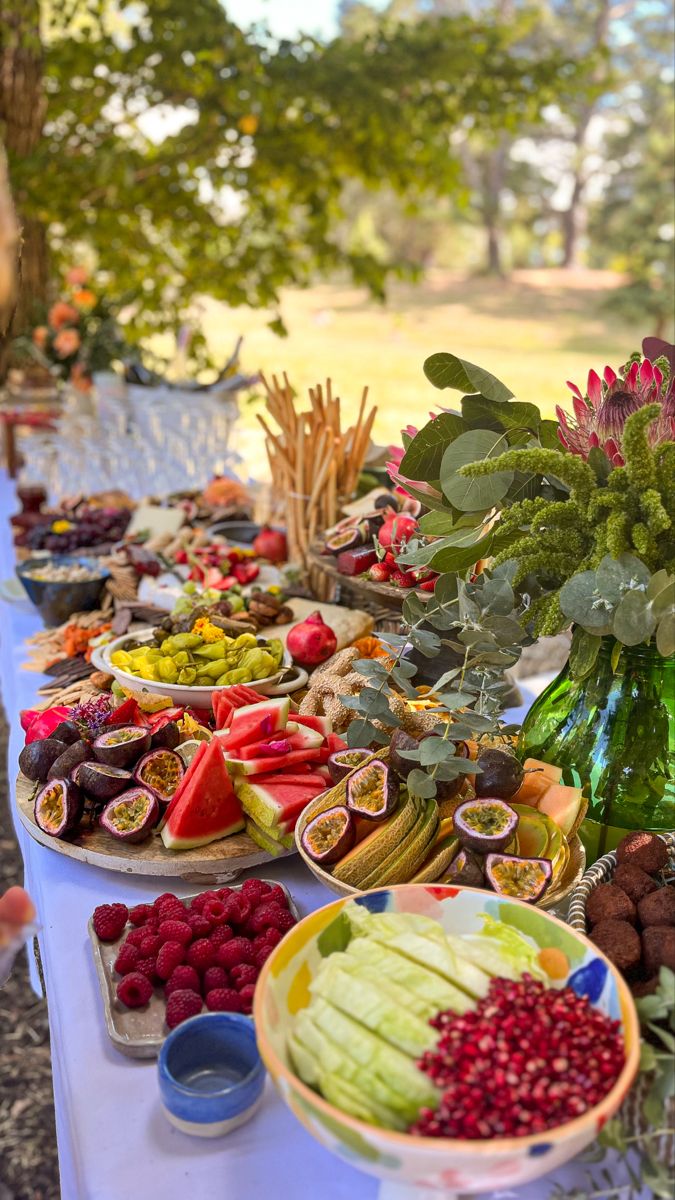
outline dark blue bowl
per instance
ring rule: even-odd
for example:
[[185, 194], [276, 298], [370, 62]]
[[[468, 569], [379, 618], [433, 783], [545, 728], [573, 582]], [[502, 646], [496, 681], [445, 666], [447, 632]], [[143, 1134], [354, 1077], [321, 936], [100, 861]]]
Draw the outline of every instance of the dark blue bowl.
[[[16, 566], [16, 574], [33, 604], [37, 607], [46, 625], [57, 626], [67, 621], [73, 613], [91, 611], [98, 608], [106, 580], [110, 577], [110, 573], [101, 567], [98, 559], [72, 555], [37, 557], [25, 561]], [[33, 578], [26, 572], [49, 563], [58, 565], [79, 564], [96, 573], [96, 579], [78, 582], [50, 582]]]
[[161, 1048], [158, 1063], [159, 1084], [162, 1103], [168, 1119], [183, 1132], [204, 1137], [221, 1136], [247, 1121], [258, 1108], [264, 1087], [265, 1070], [257, 1048], [254, 1025], [250, 1018], [236, 1013], [212, 1012], [195, 1016], [182, 1023], [169, 1033]]

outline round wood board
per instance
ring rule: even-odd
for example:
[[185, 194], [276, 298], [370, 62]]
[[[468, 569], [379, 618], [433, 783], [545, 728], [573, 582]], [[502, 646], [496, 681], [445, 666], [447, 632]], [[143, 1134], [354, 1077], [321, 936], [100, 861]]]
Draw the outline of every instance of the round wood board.
[[[103, 830], [86, 828], [66, 839], [52, 837], [42, 831], [34, 820], [34, 784], [19, 772], [16, 782], [16, 803], [21, 823], [38, 843], [66, 856], [104, 869], [118, 872], [181, 879], [187, 882], [225, 884], [247, 869], [277, 860], [259, 847], [244, 831], [197, 848], [181, 851], [170, 851], [166, 849], [159, 834], [154, 830], [151, 839], [137, 844], [118, 842]], [[292, 850], [276, 857], [286, 857]]]

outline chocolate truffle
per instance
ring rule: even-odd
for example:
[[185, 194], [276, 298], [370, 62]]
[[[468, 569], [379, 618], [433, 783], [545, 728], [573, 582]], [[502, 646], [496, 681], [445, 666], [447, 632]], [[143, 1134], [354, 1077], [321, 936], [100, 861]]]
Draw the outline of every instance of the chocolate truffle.
[[658, 886], [654, 879], [643, 870], [629, 863], [617, 865], [612, 882], [626, 893], [633, 903], [637, 906], [643, 897], [656, 890]]
[[665, 866], [668, 860], [668, 850], [662, 839], [655, 834], [645, 831], [634, 831], [625, 836], [617, 847], [616, 854], [618, 864], [630, 864], [638, 867], [651, 875], [655, 874]]
[[643, 961], [645, 974], [649, 976], [656, 974], [662, 965], [675, 972], [675, 927], [649, 927], [643, 931], [642, 938]]
[[[592, 931], [592, 939], [602, 952], [624, 973], [629, 972], [639, 964], [641, 955], [641, 947], [640, 938], [633, 926], [627, 922], [613, 919], [601, 921]], [[649, 974], [655, 973], [650, 969]]]
[[643, 927], [675, 926], [675, 887], [665, 886], [646, 896], [641, 900], [638, 906], [639, 919]]
[[605, 920], [627, 921], [634, 925], [636, 921], [636, 908], [632, 901], [621, 888], [612, 883], [605, 883], [597, 886], [589, 896], [586, 906], [586, 915], [592, 927]]

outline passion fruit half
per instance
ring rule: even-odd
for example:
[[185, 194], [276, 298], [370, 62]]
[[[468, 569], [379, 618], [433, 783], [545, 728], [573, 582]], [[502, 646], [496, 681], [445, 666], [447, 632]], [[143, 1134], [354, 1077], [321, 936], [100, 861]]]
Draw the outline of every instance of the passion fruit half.
[[354, 844], [356, 833], [356, 825], [354, 817], [346, 806], [333, 806], [310, 820], [303, 831], [301, 838], [302, 847], [310, 859], [319, 864], [328, 865], [337, 861], [346, 855]]
[[505, 848], [514, 837], [518, 823], [518, 815], [505, 801], [495, 798], [475, 798], [463, 802], [456, 808], [453, 816], [455, 832], [463, 847], [482, 853], [496, 852]]
[[371, 752], [366, 749], [341, 750], [330, 756], [327, 762], [328, 771], [334, 783], [338, 783], [371, 756]]
[[454, 858], [447, 871], [442, 878], [443, 883], [456, 883], [471, 887], [484, 887], [484, 873], [482, 863], [471, 850], [462, 849]]
[[139, 786], [123, 792], [108, 803], [99, 817], [100, 826], [115, 838], [131, 843], [139, 842], [147, 838], [158, 819], [160, 810], [158, 798], [149, 788]]
[[511, 897], [534, 903], [543, 895], [550, 883], [552, 875], [552, 864], [548, 859], [538, 858], [525, 858], [512, 855], [488, 854], [486, 861], [486, 874], [489, 882], [495, 891], [500, 895]]
[[139, 784], [152, 790], [157, 796], [160, 801], [166, 804], [171, 799], [182, 779], [186, 769], [182, 758], [173, 750], [166, 748], [152, 749], [140, 759], [135, 768], [134, 777]]
[[366, 765], [358, 769], [347, 779], [346, 792], [346, 806], [357, 816], [370, 820], [381, 820], [390, 814], [396, 806], [399, 795], [399, 783], [382, 760], [373, 759]]
[[31, 742], [23, 748], [19, 757], [19, 766], [22, 773], [25, 777], [34, 782], [45, 782], [52, 764], [67, 750], [67, 744], [52, 737], [44, 740]]
[[83, 813], [83, 800], [79, 787], [67, 778], [49, 780], [38, 794], [35, 802], [34, 815], [36, 823], [43, 832], [51, 836], [60, 838], [77, 827]]
[[129, 771], [94, 761], [89, 761], [78, 765], [77, 770], [76, 782], [86, 793], [94, 799], [101, 802], [107, 802], [132, 785], [133, 777]]
[[344, 550], [354, 548], [362, 545], [365, 539], [362, 530], [357, 526], [335, 532], [326, 539], [326, 549], [332, 554], [336, 555]]
[[150, 750], [151, 740], [151, 734], [147, 729], [133, 725], [127, 725], [111, 730], [107, 730], [96, 738], [93, 744], [93, 750], [96, 759], [104, 764], [121, 768], [125, 768], [136, 761]]

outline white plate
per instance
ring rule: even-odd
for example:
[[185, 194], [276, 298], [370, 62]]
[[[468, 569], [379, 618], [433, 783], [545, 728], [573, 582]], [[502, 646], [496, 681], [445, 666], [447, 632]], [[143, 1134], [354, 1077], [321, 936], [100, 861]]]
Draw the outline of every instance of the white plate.
[[[111, 664], [111, 656], [116, 650], [123, 649], [128, 642], [149, 640], [153, 632], [152, 627], [145, 627], [133, 633], [128, 633], [103, 646], [96, 648], [92, 654], [91, 661], [97, 669], [114, 676], [120, 685], [137, 693], [168, 696], [174, 705], [210, 709], [214, 692], [226, 691], [230, 685], [214, 686], [190, 686], [144, 680]], [[284, 683], [279, 682], [281, 671], [263, 679], [252, 681], [245, 685], [265, 696], [274, 696], [288, 694], [306, 685], [308, 678], [307, 672], [294, 666], [295, 675]], [[293, 667], [291, 655], [284, 650], [283, 667], [288, 668]]]

